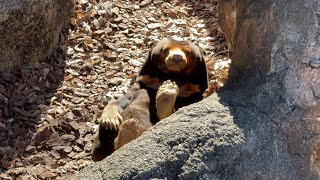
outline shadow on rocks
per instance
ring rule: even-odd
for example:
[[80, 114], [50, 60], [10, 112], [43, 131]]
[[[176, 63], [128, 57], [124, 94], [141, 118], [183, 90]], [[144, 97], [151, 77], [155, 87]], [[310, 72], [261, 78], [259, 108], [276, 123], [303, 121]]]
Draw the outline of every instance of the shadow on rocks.
[[[61, 101], [61, 94], [58, 90], [64, 79], [65, 54], [64, 50], [59, 47], [52, 55], [43, 62], [34, 62], [32, 66], [26, 66], [15, 67], [8, 73], [0, 74], [0, 160], [0, 167], [5, 169], [21, 161], [20, 157], [26, 157], [31, 153], [35, 152], [40, 146], [41, 142], [49, 138], [52, 132], [48, 126], [38, 129], [38, 124], [43, 123], [49, 107], [53, 100]], [[51, 119], [46, 119], [49, 123], [55, 123], [51, 115]]]

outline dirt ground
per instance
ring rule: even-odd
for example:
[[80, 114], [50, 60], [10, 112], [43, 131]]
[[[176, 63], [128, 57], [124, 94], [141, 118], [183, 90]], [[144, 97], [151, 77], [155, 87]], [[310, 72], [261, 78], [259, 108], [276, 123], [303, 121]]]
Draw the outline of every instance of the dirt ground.
[[217, 21], [217, 0], [195, 0], [191, 1], [181, 0], [147, 0], [139, 1], [117, 0], [77, 0], [74, 16], [65, 30], [61, 33], [60, 46], [54, 54], [44, 62], [38, 62], [26, 67], [18, 67], [13, 69], [10, 74], [0, 75], [0, 179], [64, 179], [78, 171], [92, 162], [90, 155], [92, 142], [97, 124], [97, 120], [108, 101], [121, 96], [128, 90], [132, 81], [147, 55], [148, 43], [167, 37], [189, 40], [205, 49], [207, 53], [207, 61], [211, 82], [221, 86], [227, 77], [227, 71], [230, 61], [227, 57], [228, 53], [227, 44], [223, 35], [220, 31]]

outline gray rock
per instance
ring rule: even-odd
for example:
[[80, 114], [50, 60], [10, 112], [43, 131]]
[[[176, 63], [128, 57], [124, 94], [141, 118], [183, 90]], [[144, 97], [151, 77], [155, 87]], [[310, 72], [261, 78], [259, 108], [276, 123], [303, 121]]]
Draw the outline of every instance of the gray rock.
[[[200, 103], [179, 109], [175, 114], [160, 122], [132, 143], [127, 144], [115, 153], [105, 159], [105, 160], [86, 168], [73, 179], [148, 179], [152, 178], [185, 179], [193, 179], [200, 176], [206, 179], [216, 177], [219, 172], [213, 172], [217, 169], [224, 170], [220, 165], [219, 160], [224, 161], [223, 168], [228, 168], [231, 162], [235, 162], [239, 157], [239, 152], [234, 149], [244, 141], [244, 134], [233, 122], [233, 118], [228, 108], [218, 102], [219, 98], [214, 95]], [[232, 154], [233, 158], [228, 158]]]
[[42, 61], [52, 53], [57, 48], [60, 36], [60, 33], [65, 24], [70, 18], [73, 12], [73, 0], [64, 1], [64, 0], [51, 1], [35, 0], [2, 0], [0, 3], [0, 58], [0, 71], [7, 72], [15, 65], [23, 65], [38, 61]]
[[229, 84], [230, 91], [221, 94], [224, 100], [233, 107], [237, 125], [244, 130], [248, 147], [241, 163], [241, 171], [236, 172], [246, 179], [318, 179], [320, 169], [318, 156], [320, 152], [318, 131], [319, 133], [320, 100], [318, 95], [320, 78], [320, 69], [315, 66], [314, 60], [319, 58], [320, 50], [319, 32], [320, 28], [318, 20], [320, 5], [318, 0], [302, 1], [296, 0], [290, 1], [277, 1], [273, 0], [261, 1], [237, 0], [225, 1], [219, 0], [219, 23], [229, 42], [233, 65], [231, 71], [233, 82]]
[[256, 86], [256, 83], [263, 82], [265, 77], [279, 76], [279, 80], [281, 84], [286, 92], [285, 99], [289, 104], [296, 104], [300, 106], [311, 106], [320, 101], [313, 95], [312, 84], [320, 81], [320, 70], [317, 66], [320, 55], [320, 46], [319, 35], [320, 25], [319, 20], [320, 6], [318, 0], [303, 1], [295, 0], [289, 2], [283, 1], [268, 0], [264, 2], [244, 0], [246, 1], [232, 0], [225, 2], [220, 2], [219, 7], [219, 23], [227, 38], [230, 45], [231, 57], [233, 60], [233, 70], [231, 76], [244, 77], [243, 82], [247, 85]]
[[131, 59], [131, 60], [128, 61], [129, 64], [133, 66], [140, 67], [143, 63], [140, 61]]

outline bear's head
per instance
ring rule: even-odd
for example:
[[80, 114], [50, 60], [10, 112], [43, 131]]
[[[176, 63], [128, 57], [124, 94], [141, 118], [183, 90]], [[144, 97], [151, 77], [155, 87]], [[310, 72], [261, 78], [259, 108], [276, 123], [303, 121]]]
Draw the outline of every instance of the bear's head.
[[154, 71], [159, 70], [159, 72], [166, 73], [183, 74], [188, 76], [191, 75], [200, 69], [206, 70], [204, 59], [204, 51], [199, 47], [193, 44], [188, 41], [180, 41], [172, 39], [167, 39], [167, 38], [157, 42], [153, 42], [150, 47], [149, 53], [144, 66], [141, 71], [142, 75], [145, 74], [152, 74], [152, 72], [148, 72], [148, 70]]

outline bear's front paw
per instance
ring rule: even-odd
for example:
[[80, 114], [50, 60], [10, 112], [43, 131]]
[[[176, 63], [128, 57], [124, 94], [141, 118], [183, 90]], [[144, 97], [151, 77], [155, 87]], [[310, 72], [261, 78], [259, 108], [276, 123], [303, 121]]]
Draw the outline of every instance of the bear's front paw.
[[118, 109], [118, 107], [114, 105], [109, 105], [104, 109], [99, 121], [101, 126], [105, 129], [108, 130], [118, 130], [122, 122], [122, 117], [119, 112]]
[[218, 89], [222, 87], [224, 85], [216, 79], [212, 80], [209, 83], [208, 87], [203, 94], [202, 93], [203, 98], [207, 98], [208, 97], [212, 94], [218, 91]]
[[156, 103], [157, 115], [160, 120], [165, 118], [169, 116], [174, 112], [174, 108], [176, 100], [177, 97], [179, 93], [179, 89], [175, 82], [172, 82], [169, 80], [165, 81], [164, 81], [162, 85], [159, 88], [157, 92], [156, 99]]

